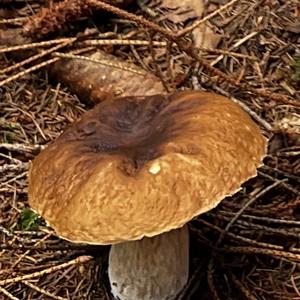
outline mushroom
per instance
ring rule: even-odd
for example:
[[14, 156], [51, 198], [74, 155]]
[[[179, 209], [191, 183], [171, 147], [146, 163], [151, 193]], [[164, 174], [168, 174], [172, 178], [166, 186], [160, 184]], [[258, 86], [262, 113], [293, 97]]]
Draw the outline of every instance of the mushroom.
[[188, 254], [189, 242], [188, 231], [185, 224], [195, 217], [210, 210], [218, 205], [221, 200], [239, 190], [242, 183], [257, 174], [256, 168], [260, 166], [266, 153], [266, 141], [258, 127], [239, 106], [227, 98], [211, 93], [196, 91], [184, 91], [166, 95], [158, 95], [143, 97], [124, 97], [102, 102], [84, 115], [81, 120], [72, 124], [65, 132], [34, 159], [29, 176], [29, 203], [38, 213], [42, 215], [61, 237], [70, 241], [104, 245], [111, 244], [108, 273], [113, 295], [122, 300], [172, 300], [181, 291], [188, 279]]

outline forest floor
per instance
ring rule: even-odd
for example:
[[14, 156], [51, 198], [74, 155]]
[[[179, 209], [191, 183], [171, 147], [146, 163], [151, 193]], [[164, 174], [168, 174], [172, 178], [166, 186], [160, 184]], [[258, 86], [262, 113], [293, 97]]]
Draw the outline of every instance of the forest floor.
[[[100, 48], [157, 75], [168, 90], [181, 89], [199, 89], [217, 93], [231, 98], [250, 114], [269, 141], [268, 154], [256, 177], [246, 182], [234, 196], [224, 199], [218, 207], [190, 222], [191, 244], [191, 275], [187, 287], [177, 299], [247, 300], [262, 299], [300, 300], [300, 26], [300, 5], [298, 0], [247, 0], [233, 1], [219, 0], [205, 1], [200, 13], [190, 15], [180, 9], [187, 1], [154, 1], [140, 0], [126, 8], [129, 13], [117, 11], [114, 15], [88, 8], [73, 9], [61, 18], [48, 18], [39, 28], [38, 19], [51, 15], [52, 11], [34, 16], [50, 3], [55, 7], [57, 1], [28, 0], [0, 1], [0, 109], [0, 299], [74, 299], [112, 300], [107, 279], [107, 256], [109, 248], [75, 244], [61, 240], [45, 222], [31, 211], [27, 201], [28, 183], [27, 176], [31, 161], [47, 144], [56, 139], [69, 124], [79, 118], [90, 107], [63, 84], [49, 79], [47, 70], [39, 65], [54, 58], [54, 46], [59, 45], [61, 54], [88, 46], [82, 42], [93, 39], [143, 40], [145, 45], [110, 43], [89, 47]], [[206, 17], [210, 32], [202, 38], [210, 43], [202, 43], [190, 29], [181, 37], [175, 33]], [[69, 44], [62, 47], [60, 43], [38, 44], [25, 51], [24, 45], [32, 42], [51, 41], [63, 37]], [[27, 41], [18, 41], [17, 35], [7, 39], [8, 30], [27, 31]], [[25, 64], [19, 63], [42, 52], [47, 48], [49, 52]], [[152, 41], [165, 42], [156, 47]], [[64, 0], [65, 10], [69, 2]], [[133, 16], [143, 16], [142, 20]], [[15, 50], [9, 47], [16, 44]], [[80, 2], [72, 1], [75, 6]]]

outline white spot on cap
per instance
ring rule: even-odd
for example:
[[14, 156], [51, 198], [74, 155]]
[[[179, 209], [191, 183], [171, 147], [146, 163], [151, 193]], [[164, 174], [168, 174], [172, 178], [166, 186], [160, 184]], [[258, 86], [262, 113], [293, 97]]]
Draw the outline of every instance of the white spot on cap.
[[157, 162], [156, 162], [152, 164], [149, 169], [149, 172], [154, 175], [158, 174], [160, 172], [161, 168], [160, 164]]

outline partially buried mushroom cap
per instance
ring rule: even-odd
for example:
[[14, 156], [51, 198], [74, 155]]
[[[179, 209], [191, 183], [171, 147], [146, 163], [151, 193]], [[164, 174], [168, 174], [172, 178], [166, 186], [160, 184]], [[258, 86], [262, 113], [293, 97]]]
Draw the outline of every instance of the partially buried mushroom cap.
[[256, 169], [261, 163], [266, 151], [266, 140], [254, 122], [232, 101], [224, 97], [211, 93], [192, 91], [185, 91], [166, 96], [126, 97], [104, 102], [87, 112], [80, 121], [73, 123], [62, 135], [35, 158], [30, 172], [29, 197], [29, 204], [47, 220], [60, 236], [69, 240], [97, 244], [112, 244], [124, 241], [140, 239], [144, 236], [150, 237], [182, 226], [194, 217], [215, 207], [224, 197], [237, 191], [242, 183], [256, 175]]

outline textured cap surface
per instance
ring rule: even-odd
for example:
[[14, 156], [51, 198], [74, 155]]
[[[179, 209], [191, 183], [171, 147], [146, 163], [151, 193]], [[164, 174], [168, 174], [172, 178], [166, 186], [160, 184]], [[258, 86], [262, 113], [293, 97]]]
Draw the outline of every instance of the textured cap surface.
[[266, 141], [257, 126], [239, 106], [227, 98], [211, 93], [192, 91], [186, 91], [167, 96], [130, 97], [118, 98], [113, 101], [105, 101], [86, 113], [81, 120], [72, 124], [62, 135], [35, 158], [29, 176], [29, 204], [46, 219], [59, 235], [68, 240], [99, 244], [110, 244], [153, 236], [180, 227], [194, 217], [215, 207], [224, 197], [237, 191], [242, 183], [256, 175], [256, 168], [260, 166], [266, 151]]

